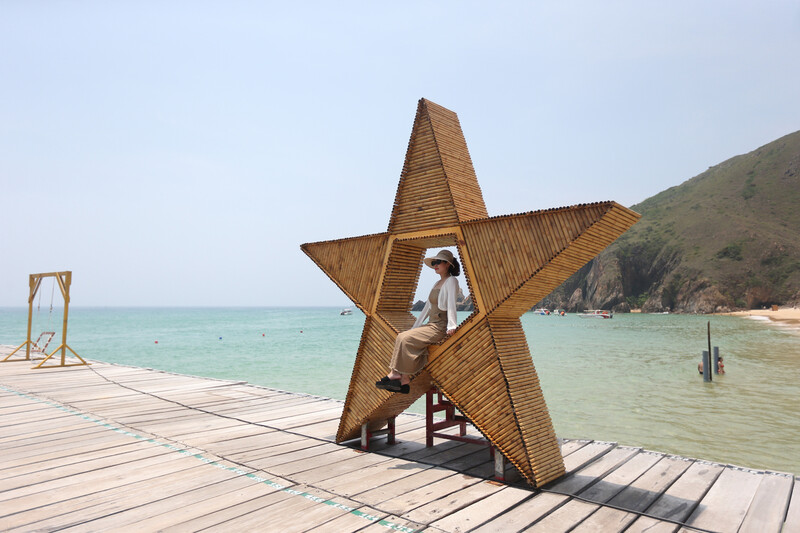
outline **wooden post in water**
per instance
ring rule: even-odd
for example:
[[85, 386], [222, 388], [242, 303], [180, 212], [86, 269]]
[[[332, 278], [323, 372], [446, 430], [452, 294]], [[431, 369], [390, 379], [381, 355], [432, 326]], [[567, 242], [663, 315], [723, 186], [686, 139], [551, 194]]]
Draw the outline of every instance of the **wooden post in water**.
[[[707, 352], [704, 351], [705, 356], [704, 357], [704, 381], [712, 381], [710, 361], [710, 356], [712, 352], [711, 346], [710, 327], [710, 321], [708, 321], [707, 326], [708, 350]], [[706, 380], [706, 373], [709, 376]], [[708, 372], [705, 370], [708, 369]]]
[[713, 364], [714, 372], [715, 374], [719, 374], [719, 347], [714, 345], [713, 350]]

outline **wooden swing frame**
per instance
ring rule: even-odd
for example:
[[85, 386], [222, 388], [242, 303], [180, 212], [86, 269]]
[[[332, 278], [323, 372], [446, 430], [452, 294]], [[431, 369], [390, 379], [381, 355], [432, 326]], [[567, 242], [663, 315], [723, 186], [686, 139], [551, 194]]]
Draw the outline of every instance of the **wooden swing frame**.
[[[69, 293], [72, 275], [71, 271], [29, 274], [29, 296], [28, 301], [29, 305], [27, 327], [27, 339], [0, 362], [11, 362], [10, 358], [23, 347], [26, 348], [24, 360], [29, 362], [32, 343], [31, 336], [33, 308], [33, 303], [44, 278], [54, 277], [58, 284], [64, 300], [62, 339], [61, 344], [40, 363], [32, 368], [40, 368], [59, 351], [61, 351], [60, 364], [48, 366], [54, 367], [81, 366], [90, 364], [78, 355], [67, 343], [67, 336], [68, 316], [70, 297]], [[66, 349], [81, 361], [80, 363], [66, 363]]]

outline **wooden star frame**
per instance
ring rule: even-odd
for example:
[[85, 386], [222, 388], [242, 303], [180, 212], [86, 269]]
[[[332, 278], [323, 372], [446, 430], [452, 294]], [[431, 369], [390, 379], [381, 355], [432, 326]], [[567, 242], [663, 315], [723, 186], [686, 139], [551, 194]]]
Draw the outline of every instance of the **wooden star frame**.
[[[632, 226], [640, 215], [614, 202], [602, 202], [489, 218], [456, 113], [427, 100], [420, 99], [387, 233], [304, 244], [300, 248], [325, 272], [366, 315], [366, 319], [336, 439], [338, 443], [359, 437], [363, 422], [375, 430], [385, 425], [388, 418], [401, 413], [435, 384], [532, 485], [540, 486], [564, 474], [564, 463], [519, 317]], [[387, 373], [396, 334], [411, 327], [416, 317], [410, 312], [427, 249], [456, 246], [474, 305], [474, 312], [460, 324], [454, 335], [429, 348], [428, 364], [412, 381], [409, 395], [376, 390], [374, 383]]]

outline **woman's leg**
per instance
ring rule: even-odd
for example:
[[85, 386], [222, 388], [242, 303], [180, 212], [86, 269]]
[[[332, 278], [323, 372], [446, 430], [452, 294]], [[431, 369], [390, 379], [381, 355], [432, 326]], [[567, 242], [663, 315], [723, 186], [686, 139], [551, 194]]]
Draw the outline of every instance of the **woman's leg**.
[[440, 341], [444, 336], [444, 332], [434, 324], [430, 324], [400, 333], [396, 339], [390, 365], [390, 371], [386, 378], [393, 380], [399, 380], [402, 385], [409, 384], [411, 376], [420, 371], [427, 362], [428, 346]]

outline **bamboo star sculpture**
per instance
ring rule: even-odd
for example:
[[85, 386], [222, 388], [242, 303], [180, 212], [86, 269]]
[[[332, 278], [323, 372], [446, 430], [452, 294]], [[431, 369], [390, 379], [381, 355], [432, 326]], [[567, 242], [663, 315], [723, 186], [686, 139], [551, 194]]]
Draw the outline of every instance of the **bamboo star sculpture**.
[[[612, 201], [489, 218], [456, 113], [424, 99], [420, 99], [387, 233], [305, 244], [300, 247], [367, 315], [336, 439], [338, 443], [360, 437], [361, 424], [366, 423], [374, 430], [384, 426], [388, 418], [401, 413], [435, 384], [531, 484], [540, 486], [564, 474], [564, 463], [519, 318], [636, 222], [640, 215]], [[396, 334], [410, 328], [416, 318], [410, 312], [427, 249], [456, 246], [475, 309], [450, 338], [429, 348], [429, 363], [412, 381], [410, 394], [405, 395], [376, 389], [374, 383], [387, 373]]]

